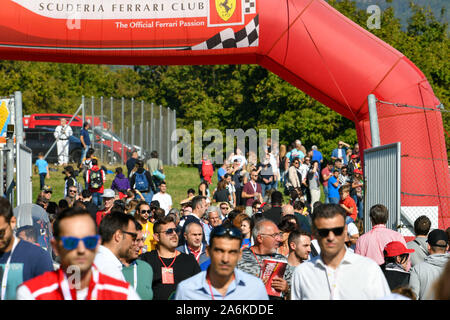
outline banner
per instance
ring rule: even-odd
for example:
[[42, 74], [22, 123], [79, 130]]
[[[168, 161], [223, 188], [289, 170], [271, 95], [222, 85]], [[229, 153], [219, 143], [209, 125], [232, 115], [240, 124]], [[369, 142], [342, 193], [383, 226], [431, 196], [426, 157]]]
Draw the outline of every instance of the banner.
[[83, 0], [11, 0], [2, 2], [2, 12], [21, 12], [19, 22], [17, 17], [0, 13], [0, 45], [8, 47], [20, 47], [44, 49], [123, 50], [203, 50], [231, 48], [257, 47], [259, 43], [259, 28], [257, 0], [149, 0], [145, 1], [127, 0], [100, 0], [95, 2]]

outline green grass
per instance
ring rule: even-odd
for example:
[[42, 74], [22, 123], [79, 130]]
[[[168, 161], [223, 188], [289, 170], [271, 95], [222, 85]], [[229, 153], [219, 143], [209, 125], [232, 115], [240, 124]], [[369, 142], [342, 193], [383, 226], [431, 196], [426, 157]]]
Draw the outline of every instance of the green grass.
[[[167, 187], [167, 191], [172, 197], [173, 203], [173, 207], [178, 208], [180, 207], [179, 202], [187, 197], [187, 190], [192, 187], [197, 193], [200, 180], [198, 173], [198, 169], [194, 167], [189, 167], [181, 166], [177, 167], [171, 166], [164, 166], [164, 172], [166, 176]], [[46, 179], [45, 183], [53, 188], [52, 201], [58, 202], [64, 196], [64, 176], [62, 173], [62, 167], [51, 165], [50, 167], [59, 171], [50, 171], [50, 178]], [[32, 178], [33, 190], [33, 202], [35, 201], [39, 193], [39, 174], [34, 173]], [[115, 175], [113, 174], [107, 174], [107, 180], [105, 184], [105, 188], [110, 188]], [[215, 171], [210, 188], [211, 195], [217, 184], [217, 171]], [[83, 178], [79, 176], [77, 179], [84, 186]], [[107, 166], [108, 169], [114, 172], [115, 168], [114, 166]], [[323, 190], [321, 190], [321, 201], [324, 202], [324, 197]], [[285, 203], [289, 202], [289, 196], [284, 196]], [[283, 193], [283, 187], [277, 189]], [[126, 173], [126, 167], [122, 166], [122, 167]]]
[[[191, 167], [184, 167], [164, 166], [164, 172], [166, 176], [167, 187], [167, 191], [172, 197], [174, 207], [179, 208], [179, 202], [187, 197], [187, 189], [192, 188], [197, 192], [200, 181], [197, 168]], [[64, 195], [64, 175], [62, 174], [63, 168], [52, 165], [49, 167], [58, 171], [50, 171], [50, 178], [45, 180], [45, 183], [53, 188], [52, 201], [58, 202]], [[39, 175], [35, 172], [32, 177], [33, 195], [33, 201], [35, 201], [40, 191], [39, 188]], [[110, 188], [115, 175], [113, 174], [107, 174], [107, 180], [105, 184], [105, 188]], [[215, 174], [212, 180], [214, 189], [217, 184], [217, 174]], [[76, 179], [84, 185], [83, 178], [80, 176]], [[116, 167], [111, 167], [107, 166], [109, 170], [114, 171]], [[125, 166], [123, 166], [124, 172], [127, 171]], [[210, 192], [213, 192], [212, 187], [210, 187]]]

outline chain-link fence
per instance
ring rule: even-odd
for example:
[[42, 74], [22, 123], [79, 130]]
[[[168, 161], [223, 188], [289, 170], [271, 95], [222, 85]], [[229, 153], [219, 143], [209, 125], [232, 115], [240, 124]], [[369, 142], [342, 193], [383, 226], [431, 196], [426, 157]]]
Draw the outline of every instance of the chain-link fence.
[[103, 162], [112, 164], [125, 163], [130, 158], [133, 151], [137, 151], [140, 159], [149, 159], [152, 151], [157, 151], [159, 158], [167, 165], [175, 165], [171, 157], [171, 151], [176, 143], [171, 141], [171, 134], [176, 128], [176, 114], [175, 110], [142, 101], [123, 99], [96, 97], [82, 97], [83, 107], [83, 121], [91, 122], [91, 139], [98, 158]]
[[[446, 151], [446, 138], [442, 133], [442, 127], [429, 124], [442, 122], [441, 113], [447, 112], [442, 105], [434, 108], [429, 108], [377, 100], [377, 110], [379, 117], [380, 126], [387, 127], [402, 134], [401, 149], [401, 217], [402, 233], [406, 236], [413, 236], [412, 230], [415, 220], [422, 215], [428, 216], [432, 223], [432, 228], [439, 228], [438, 224], [448, 220], [448, 212], [450, 204], [449, 170], [450, 168]], [[389, 133], [380, 131], [382, 144], [389, 140]], [[397, 117], [402, 117], [402, 124], [398, 124]], [[393, 120], [396, 123], [394, 127]]]

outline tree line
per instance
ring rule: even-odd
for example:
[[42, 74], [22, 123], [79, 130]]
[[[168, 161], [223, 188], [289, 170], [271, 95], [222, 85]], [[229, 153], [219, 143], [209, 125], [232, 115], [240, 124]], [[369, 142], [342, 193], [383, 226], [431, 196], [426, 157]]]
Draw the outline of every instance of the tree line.
[[[318, 102], [269, 71], [257, 65], [162, 66], [121, 66], [87, 65], [14, 61], [0, 61], [0, 95], [5, 96], [19, 90], [23, 93], [24, 114], [44, 112], [73, 113], [81, 103], [81, 96], [129, 98], [151, 102], [177, 110], [177, 127], [193, 131], [193, 120], [202, 120], [204, 129], [216, 128], [225, 133], [226, 128], [259, 129], [279, 129], [280, 143], [287, 144], [299, 138], [306, 147], [317, 144], [325, 155], [329, 155], [340, 139], [352, 145], [357, 141], [354, 123]], [[381, 29], [368, 30], [404, 54], [424, 72], [436, 95], [446, 107], [450, 106], [450, 69], [448, 24], [434, 15], [431, 9], [410, 3], [411, 14], [405, 29], [396, 16], [394, 7], [390, 6], [383, 10], [381, 18]], [[343, 14], [367, 30], [366, 23], [369, 15], [352, 0], [329, 0], [328, 2]], [[450, 134], [450, 115], [443, 113], [444, 127]], [[447, 149], [450, 150], [450, 138], [446, 133]]]

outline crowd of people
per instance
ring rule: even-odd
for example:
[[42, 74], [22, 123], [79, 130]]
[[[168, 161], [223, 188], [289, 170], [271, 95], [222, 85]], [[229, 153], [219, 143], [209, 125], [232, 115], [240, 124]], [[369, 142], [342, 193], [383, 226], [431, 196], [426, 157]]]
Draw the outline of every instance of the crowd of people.
[[[174, 204], [169, 192], [162, 162], [155, 150], [147, 161], [140, 159], [135, 152], [126, 164], [127, 174], [122, 167], [116, 168], [114, 179], [107, 189], [106, 169], [99, 164], [92, 149], [88, 149], [79, 169], [80, 183], [72, 166], [64, 166], [65, 184], [64, 198], [57, 203], [52, 201], [52, 187], [44, 184], [36, 202], [47, 212], [53, 233], [51, 254], [35, 244], [22, 228], [16, 228], [17, 221], [7, 200], [0, 198], [0, 265], [2, 269], [2, 299], [65, 299], [222, 300], [383, 299], [450, 299], [449, 230], [431, 229], [430, 219], [424, 215], [418, 218], [414, 226], [416, 238], [408, 244], [401, 234], [386, 227], [389, 213], [382, 203], [368, 208], [372, 229], [364, 234], [362, 227], [364, 191], [358, 144], [352, 148], [341, 140], [327, 161], [315, 145], [308, 152], [298, 139], [290, 146], [273, 146], [269, 138], [266, 148], [266, 156], [258, 163], [256, 155], [243, 153], [237, 148], [217, 170], [206, 155], [198, 167], [199, 183], [198, 189], [188, 188], [186, 199]], [[212, 182], [215, 173], [218, 181], [215, 187]]]

